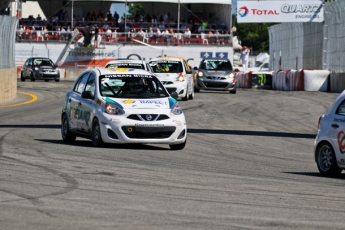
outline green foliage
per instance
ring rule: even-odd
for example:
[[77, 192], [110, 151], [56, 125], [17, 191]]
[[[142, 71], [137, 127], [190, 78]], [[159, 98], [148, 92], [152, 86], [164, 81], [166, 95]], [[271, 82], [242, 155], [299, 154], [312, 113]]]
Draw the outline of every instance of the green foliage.
[[128, 5], [128, 18], [129, 18], [133, 19], [137, 21], [141, 18], [143, 18], [145, 16], [145, 12], [143, 7], [142, 4], [138, 3], [133, 3]]
[[235, 26], [237, 30], [234, 34], [235, 36], [237, 35], [239, 40], [241, 41], [241, 45], [244, 45], [252, 49], [255, 53], [264, 52], [268, 52], [269, 50], [269, 38], [268, 29], [269, 27], [278, 24], [276, 23], [237, 23], [237, 20], [236, 15], [233, 15], [233, 26]]

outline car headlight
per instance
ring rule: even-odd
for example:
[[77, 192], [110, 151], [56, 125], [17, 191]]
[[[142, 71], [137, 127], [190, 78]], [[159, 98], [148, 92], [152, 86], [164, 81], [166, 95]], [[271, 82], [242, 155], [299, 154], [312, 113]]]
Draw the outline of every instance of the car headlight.
[[198, 72], [198, 76], [201, 77], [203, 76], [203, 72]]
[[185, 77], [182, 72], [180, 72], [176, 80], [182, 82], [185, 80]]
[[175, 103], [172, 108], [171, 111], [171, 113], [175, 115], [179, 115], [182, 114], [182, 109], [179, 104], [180, 103]]
[[234, 73], [230, 73], [232, 74], [228, 75], [229, 78], [234, 78], [235, 74], [234, 76]]
[[37, 71], [39, 68], [37, 67], [33, 68]]
[[123, 109], [112, 103], [108, 102], [106, 102], [105, 105], [105, 109], [106, 113], [114, 115], [122, 115], [126, 112]]
[[59, 68], [56, 68], [55, 71], [59, 71]]

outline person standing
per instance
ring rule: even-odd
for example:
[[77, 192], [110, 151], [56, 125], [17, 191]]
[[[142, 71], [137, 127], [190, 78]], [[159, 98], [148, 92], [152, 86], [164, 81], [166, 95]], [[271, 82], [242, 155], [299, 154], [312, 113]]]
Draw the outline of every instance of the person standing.
[[246, 72], [248, 68], [249, 59], [249, 55], [250, 51], [246, 46], [242, 46], [242, 49], [240, 58], [242, 63], [243, 71], [244, 72]]

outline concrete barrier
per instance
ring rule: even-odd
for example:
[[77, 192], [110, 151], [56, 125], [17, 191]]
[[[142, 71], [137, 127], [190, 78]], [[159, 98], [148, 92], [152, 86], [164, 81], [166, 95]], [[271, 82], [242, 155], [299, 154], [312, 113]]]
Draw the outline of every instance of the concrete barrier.
[[17, 73], [17, 69], [15, 66], [14, 68], [8, 69], [0, 69], [0, 104], [6, 103], [11, 101], [15, 99], [17, 94], [17, 78], [15, 77]]
[[319, 91], [326, 92], [328, 88], [328, 78], [330, 74], [331, 73], [327, 70], [303, 70], [304, 74], [304, 90], [307, 91]]
[[330, 86], [329, 88], [331, 92], [342, 92], [345, 88], [345, 73], [331, 73], [330, 76]]

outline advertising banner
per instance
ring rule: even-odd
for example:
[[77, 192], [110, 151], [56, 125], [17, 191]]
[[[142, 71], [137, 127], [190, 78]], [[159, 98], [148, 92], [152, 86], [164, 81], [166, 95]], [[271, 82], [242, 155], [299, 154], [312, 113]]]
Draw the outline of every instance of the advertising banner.
[[324, 16], [323, 5], [322, 1], [314, 0], [316, 1], [308, 0], [302, 1], [237, 1], [237, 23], [272, 23], [295, 22], [324, 22]]

